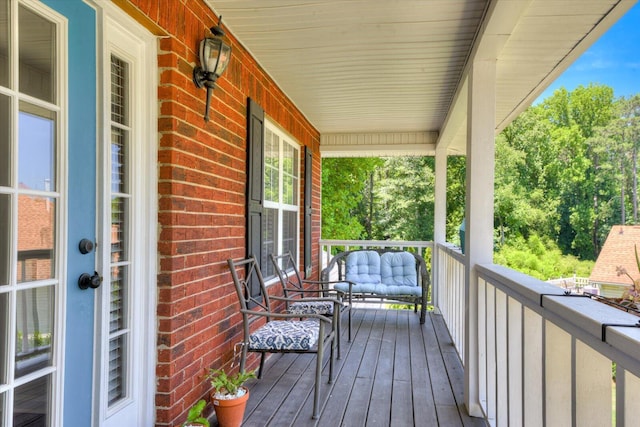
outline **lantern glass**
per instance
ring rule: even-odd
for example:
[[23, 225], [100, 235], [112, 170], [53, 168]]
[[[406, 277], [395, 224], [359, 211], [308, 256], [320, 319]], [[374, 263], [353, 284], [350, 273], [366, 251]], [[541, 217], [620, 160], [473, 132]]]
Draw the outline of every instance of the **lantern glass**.
[[229, 63], [231, 56], [231, 47], [223, 42], [221, 46], [219, 58], [215, 72], [216, 76], [220, 77], [226, 69]]
[[200, 46], [200, 62], [204, 72], [211, 73], [215, 71], [217, 67], [222, 45], [222, 40], [215, 38], [206, 38], [201, 41]]

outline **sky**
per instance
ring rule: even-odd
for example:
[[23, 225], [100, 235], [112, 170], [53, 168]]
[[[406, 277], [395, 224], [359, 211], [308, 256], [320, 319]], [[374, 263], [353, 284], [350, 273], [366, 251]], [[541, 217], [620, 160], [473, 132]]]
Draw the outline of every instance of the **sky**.
[[604, 34], [556, 80], [545, 90], [535, 102], [536, 103], [550, 96], [558, 88], [563, 87], [570, 91], [581, 85], [586, 86], [590, 83], [604, 84], [613, 88], [615, 97], [628, 97], [640, 93], [640, 2], [634, 6]]

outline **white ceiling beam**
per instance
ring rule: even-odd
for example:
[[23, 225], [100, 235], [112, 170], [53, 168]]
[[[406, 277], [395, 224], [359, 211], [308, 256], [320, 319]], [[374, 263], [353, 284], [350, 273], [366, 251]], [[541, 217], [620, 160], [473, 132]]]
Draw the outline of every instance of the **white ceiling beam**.
[[333, 133], [321, 135], [320, 150], [322, 157], [358, 157], [421, 156], [434, 155], [438, 132], [405, 132], [357, 133]]

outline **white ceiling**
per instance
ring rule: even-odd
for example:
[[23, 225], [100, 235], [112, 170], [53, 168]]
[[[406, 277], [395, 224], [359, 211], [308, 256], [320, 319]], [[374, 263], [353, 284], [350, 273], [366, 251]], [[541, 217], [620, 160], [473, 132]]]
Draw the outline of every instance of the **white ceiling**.
[[223, 24], [249, 51], [286, 94], [321, 133], [321, 149], [323, 156], [416, 154], [432, 154], [436, 144], [443, 144], [451, 154], [464, 154], [466, 145], [466, 79], [470, 62], [475, 59], [497, 59], [496, 106], [496, 131], [501, 130], [526, 107], [566, 68], [634, 4], [636, 0], [263, 0], [208, 0], [216, 15], [223, 15]]

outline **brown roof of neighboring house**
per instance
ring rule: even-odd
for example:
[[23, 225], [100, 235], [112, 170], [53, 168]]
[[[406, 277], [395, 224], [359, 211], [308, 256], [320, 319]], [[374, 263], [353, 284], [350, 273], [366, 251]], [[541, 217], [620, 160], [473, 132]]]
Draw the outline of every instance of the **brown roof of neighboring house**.
[[617, 225], [612, 227], [597, 260], [589, 278], [591, 282], [606, 283], [616, 283], [628, 285], [632, 284], [631, 279], [625, 275], [618, 276], [616, 269], [619, 266], [625, 267], [627, 271], [634, 279], [640, 277], [634, 251], [634, 246], [636, 243], [640, 254], [640, 225]]

